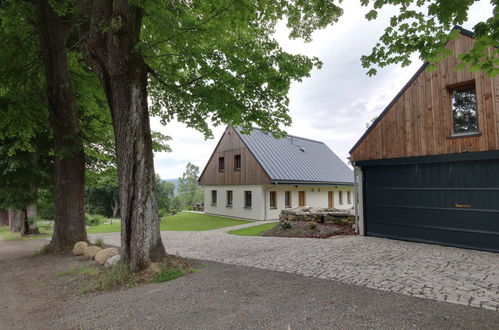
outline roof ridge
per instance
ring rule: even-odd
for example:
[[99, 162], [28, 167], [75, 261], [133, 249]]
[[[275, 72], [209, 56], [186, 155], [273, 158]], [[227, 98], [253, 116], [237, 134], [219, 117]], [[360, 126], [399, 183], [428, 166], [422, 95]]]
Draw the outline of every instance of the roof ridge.
[[[287, 134], [286, 133], [285, 137], [290, 137], [299, 139], [313, 142], [325, 144], [325, 142], [308, 138], [300, 137], [295, 135]], [[262, 128], [256, 127], [252, 127], [252, 129], [258, 130], [264, 133], [271, 133], [271, 132], [263, 130]], [[239, 127], [238, 129], [235, 129], [240, 133]]]

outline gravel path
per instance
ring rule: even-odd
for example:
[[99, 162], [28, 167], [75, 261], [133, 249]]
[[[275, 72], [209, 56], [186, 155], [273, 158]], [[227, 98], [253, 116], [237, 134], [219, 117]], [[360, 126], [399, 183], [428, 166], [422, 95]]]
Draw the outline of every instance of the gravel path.
[[[494, 253], [370, 237], [348, 236], [326, 239], [261, 237], [247, 237], [227, 234], [226, 231], [261, 224], [259, 222], [250, 224], [202, 232], [161, 232], [168, 252], [190, 258], [215, 261], [230, 264], [254, 267], [324, 279], [337, 280], [346, 283], [413, 296], [469, 306], [480, 307], [496, 311], [499, 310], [499, 255]], [[101, 238], [108, 244], [119, 245], [119, 233], [92, 235], [92, 239]]]

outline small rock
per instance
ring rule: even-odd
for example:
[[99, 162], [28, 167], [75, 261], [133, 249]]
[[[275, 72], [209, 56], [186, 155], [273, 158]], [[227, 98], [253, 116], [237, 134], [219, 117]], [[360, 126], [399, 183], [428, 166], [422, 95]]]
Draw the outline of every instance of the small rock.
[[121, 259], [121, 255], [119, 254], [116, 255], [111, 257], [105, 262], [104, 267], [109, 268], [114, 266], [119, 263], [119, 262]]
[[79, 241], [81, 242], [78, 242], [74, 245], [73, 252], [74, 255], [83, 255], [85, 250], [88, 246], [87, 242], [83, 241]]
[[102, 250], [100, 247], [94, 246], [88, 246], [84, 251], [84, 255], [89, 258], [92, 259], [95, 257], [98, 252]]
[[107, 248], [98, 252], [95, 256], [95, 258], [96, 262], [102, 265], [110, 258], [118, 254], [119, 252], [117, 248]]

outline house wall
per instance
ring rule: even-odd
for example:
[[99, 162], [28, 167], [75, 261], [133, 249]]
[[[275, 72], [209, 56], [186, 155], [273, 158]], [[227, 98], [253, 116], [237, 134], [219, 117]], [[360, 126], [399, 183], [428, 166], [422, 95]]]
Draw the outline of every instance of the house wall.
[[[457, 58], [458, 54], [469, 51], [474, 43], [474, 39], [462, 34], [456, 39], [448, 42], [447, 47], [453, 51], [454, 55], [437, 64], [437, 70], [433, 72], [423, 71], [417, 77], [381, 118], [373, 126], [352, 151], [351, 156], [352, 161], [422, 156], [494, 150], [499, 150], [499, 76], [491, 79], [481, 72], [472, 73], [466, 70], [456, 71]], [[479, 136], [452, 137], [452, 117], [450, 88], [471, 81], [475, 82], [477, 98], [477, 107]]]
[[[205, 213], [245, 219], [260, 220], [264, 220], [264, 209], [262, 208], [264, 196], [263, 191], [263, 185], [222, 185], [204, 186], [205, 198], [205, 207], [204, 211]], [[244, 191], [252, 191], [252, 208], [244, 208]], [[227, 190], [233, 190], [233, 203], [232, 207], [227, 207]], [[211, 190], [217, 190], [217, 204], [212, 206], [211, 201]]]
[[[253, 155], [246, 146], [237, 133], [232, 127], [228, 126], [200, 177], [199, 182], [202, 185], [255, 185], [270, 184], [270, 179]], [[235, 155], [241, 155], [241, 170], [234, 170], [234, 159]], [[219, 171], [219, 158], [224, 156], [225, 168], [223, 172]]]
[[[271, 220], [278, 219], [281, 210], [285, 208], [285, 191], [291, 191], [291, 207], [297, 207], [299, 203], [298, 198], [299, 191], [306, 191], [306, 206], [321, 207], [328, 207], [328, 191], [334, 191], [334, 207], [338, 209], [349, 209], [353, 207], [355, 197], [353, 191], [353, 186], [326, 186], [322, 185], [318, 186], [301, 185], [234, 185], [216, 186], [205, 186], [205, 213], [241, 218], [257, 220]], [[252, 191], [252, 209], [244, 208], [244, 191], [248, 190]], [[277, 207], [270, 209], [270, 191], [276, 191]], [[233, 203], [232, 207], [227, 207], [226, 202], [227, 190], [233, 190]], [[211, 190], [217, 190], [217, 205], [211, 205]], [[343, 191], [343, 204], [339, 204], [339, 191]], [[347, 191], [351, 191], [351, 204], [348, 203], [347, 195]]]
[[[277, 185], [273, 186], [265, 186], [264, 190], [266, 197], [267, 219], [278, 219], [281, 210], [285, 208], [285, 191], [291, 191], [291, 207], [297, 207], [299, 204], [299, 191], [305, 191], [305, 205], [313, 207], [328, 207], [328, 191], [334, 191], [334, 208], [339, 209], [351, 209], [354, 205], [354, 201], [353, 186], [328, 186], [322, 185], [314, 186], [304, 185], [295, 187], [295, 185]], [[277, 205], [277, 209], [270, 209], [270, 191], [276, 191]], [[343, 204], [339, 204], [339, 191], [343, 191]], [[347, 195], [347, 191], [351, 191], [351, 199], [352, 203], [348, 204]]]

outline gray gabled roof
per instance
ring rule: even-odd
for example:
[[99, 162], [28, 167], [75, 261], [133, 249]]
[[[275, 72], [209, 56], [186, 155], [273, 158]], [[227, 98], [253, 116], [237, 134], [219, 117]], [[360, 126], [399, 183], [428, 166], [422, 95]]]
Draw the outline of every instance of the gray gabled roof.
[[274, 138], [270, 133], [267, 133], [255, 127], [250, 134], [243, 134], [237, 129], [235, 129], [243, 141], [269, 176], [273, 183], [303, 183], [334, 184], [353, 184], [354, 177], [353, 172], [334, 152], [322, 142], [289, 135], [283, 138], [279, 139]]

